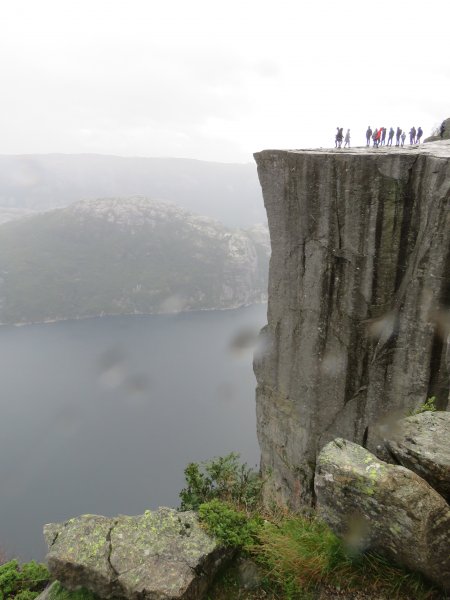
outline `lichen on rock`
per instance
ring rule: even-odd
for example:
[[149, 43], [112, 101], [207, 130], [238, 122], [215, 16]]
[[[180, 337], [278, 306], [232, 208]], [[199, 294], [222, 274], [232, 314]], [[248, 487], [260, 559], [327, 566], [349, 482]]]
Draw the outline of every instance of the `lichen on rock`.
[[450, 590], [450, 508], [443, 498], [426, 482], [416, 474], [401, 466], [385, 463], [362, 447], [346, 440], [336, 439], [325, 446], [318, 458], [315, 482], [318, 513], [336, 533], [355, 549], [360, 551], [371, 550], [387, 556], [397, 563], [419, 572], [445, 589]]
[[146, 511], [144, 515], [109, 518], [91, 515], [84, 515], [59, 524], [46, 525], [44, 531], [49, 547], [47, 558], [48, 566], [52, 576], [70, 590], [85, 588], [102, 598], [125, 598], [136, 600], [196, 600], [202, 598], [218, 568], [230, 553], [201, 528], [194, 512], [178, 512], [172, 509], [161, 508], [157, 511]]

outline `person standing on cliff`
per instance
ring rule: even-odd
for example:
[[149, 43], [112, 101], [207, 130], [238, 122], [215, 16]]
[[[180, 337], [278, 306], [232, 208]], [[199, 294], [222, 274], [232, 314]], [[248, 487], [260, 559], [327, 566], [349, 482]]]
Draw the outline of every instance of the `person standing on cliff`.
[[388, 145], [392, 146], [393, 136], [394, 138], [394, 133], [395, 133], [393, 128], [391, 127], [390, 127], [388, 139], [388, 141], [387, 145], [390, 146]]
[[386, 133], [386, 129], [387, 128], [383, 127], [381, 129], [381, 144], [379, 145], [385, 145]]
[[343, 139], [343, 128], [341, 128], [337, 127], [337, 132], [335, 140], [335, 147], [340, 148], [341, 148]]
[[399, 146], [400, 144], [400, 138], [402, 133], [402, 129], [399, 127], [397, 127], [396, 134], [396, 146]]
[[373, 147], [377, 147], [378, 129], [375, 129], [372, 136], [373, 143]]
[[412, 145], [415, 143], [416, 131], [415, 127], [413, 126], [410, 131], [409, 133], [410, 137], [410, 145]]
[[370, 142], [372, 137], [372, 133], [373, 133], [371, 128], [369, 124], [367, 131], [366, 132], [366, 145], [369, 146], [370, 146]]
[[443, 121], [440, 127], [440, 136], [442, 140], [444, 135], [445, 129], [445, 121]]
[[406, 133], [403, 131], [401, 135], [401, 147], [405, 146], [404, 145], [404, 144], [406, 137]]
[[345, 139], [344, 148], [348, 146], [350, 149], [350, 129], [347, 129], [346, 136], [345, 134]]
[[382, 133], [384, 128], [382, 127], [377, 130], [376, 141], [376, 146], [378, 147], [380, 145]]
[[419, 125], [417, 132], [416, 142], [419, 144], [420, 144], [420, 140], [423, 134], [423, 131], [421, 127]]

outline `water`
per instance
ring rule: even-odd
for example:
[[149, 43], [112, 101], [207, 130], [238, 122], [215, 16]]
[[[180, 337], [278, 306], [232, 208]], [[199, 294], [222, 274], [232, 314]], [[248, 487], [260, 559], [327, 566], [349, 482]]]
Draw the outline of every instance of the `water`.
[[178, 493], [184, 483], [183, 470], [189, 461], [204, 460], [236, 450], [251, 467], [258, 463], [254, 401], [255, 381], [251, 364], [251, 349], [237, 353], [230, 349], [235, 336], [248, 328], [258, 329], [266, 322], [266, 306], [259, 305], [237, 310], [191, 313], [169, 316], [138, 316], [108, 317], [50, 324], [0, 328], [1, 417], [0, 422], [0, 548], [10, 557], [43, 559], [46, 549], [42, 534], [42, 524], [63, 520], [83, 513], [104, 514], [138, 514], [149, 508], [178, 505]]

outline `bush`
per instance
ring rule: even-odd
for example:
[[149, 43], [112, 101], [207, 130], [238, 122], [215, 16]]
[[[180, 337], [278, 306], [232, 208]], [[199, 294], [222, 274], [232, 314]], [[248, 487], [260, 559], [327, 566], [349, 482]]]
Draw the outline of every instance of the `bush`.
[[238, 510], [228, 504], [217, 499], [212, 500], [199, 506], [199, 519], [205, 523], [209, 531], [222, 541], [224, 545], [247, 550], [251, 549], [256, 542], [258, 534], [263, 522], [260, 517], [248, 517], [246, 513]]
[[239, 464], [239, 454], [231, 453], [223, 457], [216, 458], [210, 461], [199, 463], [189, 463], [184, 472], [187, 486], [180, 491], [181, 510], [198, 510], [200, 505], [215, 499], [230, 503], [247, 511], [251, 511], [258, 506], [263, 482], [257, 473], [244, 464]]
[[17, 560], [12, 560], [0, 566], [0, 600], [6, 600], [10, 598], [15, 598], [19, 600], [32, 600], [44, 589], [48, 582], [49, 578], [49, 573], [45, 565], [37, 563], [33, 561], [25, 563], [20, 566]]
[[424, 403], [411, 413], [411, 415], [416, 415], [425, 412], [434, 412], [437, 410], [436, 405], [436, 398], [437, 397], [433, 396], [429, 398], [424, 402]]

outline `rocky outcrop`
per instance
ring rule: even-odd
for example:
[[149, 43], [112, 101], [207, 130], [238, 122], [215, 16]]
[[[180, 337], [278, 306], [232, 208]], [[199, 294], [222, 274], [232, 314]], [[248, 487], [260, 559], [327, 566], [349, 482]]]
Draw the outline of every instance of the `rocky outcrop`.
[[385, 440], [384, 444], [393, 460], [418, 474], [424, 479], [440, 494], [450, 503], [450, 412], [437, 412], [426, 412], [408, 417], [399, 421], [391, 439]]
[[442, 138], [441, 139], [440, 132], [440, 127], [437, 128], [438, 132], [424, 139], [424, 142], [431, 142], [443, 140], [449, 140], [450, 138], [450, 118], [446, 118], [443, 122], [445, 128], [444, 131]]
[[370, 550], [386, 555], [397, 563], [420, 572], [446, 590], [450, 590], [450, 508], [443, 498], [420, 477], [404, 467], [385, 463], [360, 446], [342, 439], [337, 439], [325, 446], [318, 458], [315, 485], [319, 515], [326, 521], [335, 533], [342, 537], [357, 550]]
[[257, 423], [263, 475], [267, 478], [266, 496], [294, 508], [314, 500], [313, 482], [317, 453], [328, 441], [341, 436], [374, 450], [378, 443], [375, 423], [418, 406], [430, 395], [437, 395], [439, 408], [445, 410], [448, 402], [450, 353], [444, 308], [450, 304], [450, 143], [444, 142], [401, 149], [395, 148], [336, 150], [263, 151], [255, 155], [269, 222], [272, 250], [269, 279], [268, 324], [261, 334], [261, 350], [255, 358], [254, 366], [257, 379]]
[[126, 598], [130, 600], [199, 600], [203, 597], [214, 575], [228, 553], [217, 541], [209, 536], [199, 525], [194, 512], [178, 512], [171, 509], [161, 508], [156, 512], [149, 511], [139, 516], [121, 516], [114, 518], [92, 515], [84, 515], [59, 524], [49, 524], [44, 527], [44, 534], [49, 548], [47, 563], [52, 577], [60, 581], [65, 588], [72, 590], [83, 587], [103, 598]]

